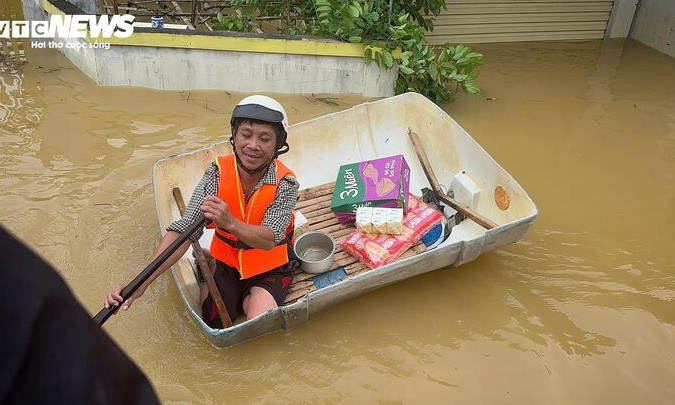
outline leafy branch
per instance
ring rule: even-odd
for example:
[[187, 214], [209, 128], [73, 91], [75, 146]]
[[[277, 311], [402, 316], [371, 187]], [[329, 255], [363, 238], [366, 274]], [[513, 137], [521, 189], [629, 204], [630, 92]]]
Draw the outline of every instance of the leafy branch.
[[269, 15], [286, 16], [285, 23], [276, 27], [281, 32], [294, 35], [303, 34], [330, 37], [354, 43], [365, 44], [363, 57], [366, 64], [375, 63], [381, 68], [390, 69], [398, 65], [399, 72], [395, 88], [397, 94], [408, 91], [418, 92], [437, 102], [452, 100], [459, 90], [475, 94], [481, 90], [475, 83], [480, 67], [483, 63], [483, 55], [464, 45], [445, 44], [439, 47], [429, 46], [426, 40], [427, 31], [433, 30], [433, 22], [430, 16], [437, 16], [446, 6], [444, 0], [394, 0], [391, 25], [387, 21], [389, 10], [389, 0], [287, 0], [283, 1], [261, 0], [231, 0], [235, 12], [226, 18], [220, 14], [214, 28], [236, 31], [252, 31], [261, 29], [256, 22], [256, 16]]

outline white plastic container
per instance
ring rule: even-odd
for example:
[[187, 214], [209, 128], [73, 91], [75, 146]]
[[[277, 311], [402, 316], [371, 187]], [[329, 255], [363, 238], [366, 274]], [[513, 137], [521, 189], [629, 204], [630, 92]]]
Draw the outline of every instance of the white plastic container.
[[453, 191], [455, 200], [462, 206], [470, 208], [475, 208], [479, 197], [480, 189], [473, 179], [463, 170], [454, 175], [450, 187]]

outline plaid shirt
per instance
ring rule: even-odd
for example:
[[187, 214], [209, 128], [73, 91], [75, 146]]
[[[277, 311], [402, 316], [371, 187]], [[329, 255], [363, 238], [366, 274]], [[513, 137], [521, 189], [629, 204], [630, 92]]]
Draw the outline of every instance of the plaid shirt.
[[[292, 212], [298, 199], [299, 184], [295, 178], [285, 177], [279, 182], [274, 200], [271, 205], [267, 208], [261, 225], [271, 228], [274, 235], [274, 240], [277, 245], [285, 237], [287, 228], [290, 224]], [[188, 228], [198, 217], [201, 212], [199, 208], [203, 203], [206, 195], [218, 196], [220, 177], [220, 173], [217, 165], [213, 161], [195, 188], [182, 218], [174, 222], [166, 230], [184, 233]], [[271, 164], [267, 172], [254, 188], [251, 195], [264, 184], [276, 184], [276, 166]], [[203, 235], [203, 229], [199, 229], [189, 236], [192, 241], [196, 241]], [[245, 196], [246, 204], [251, 196]]]

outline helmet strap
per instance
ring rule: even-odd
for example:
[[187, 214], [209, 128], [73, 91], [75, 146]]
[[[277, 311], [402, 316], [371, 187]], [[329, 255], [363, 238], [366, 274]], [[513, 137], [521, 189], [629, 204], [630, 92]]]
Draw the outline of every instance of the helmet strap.
[[290, 150], [290, 148], [287, 142], [284, 142], [283, 145], [281, 145], [275, 153], [275, 157], [279, 157], [277, 156], [286, 153]]

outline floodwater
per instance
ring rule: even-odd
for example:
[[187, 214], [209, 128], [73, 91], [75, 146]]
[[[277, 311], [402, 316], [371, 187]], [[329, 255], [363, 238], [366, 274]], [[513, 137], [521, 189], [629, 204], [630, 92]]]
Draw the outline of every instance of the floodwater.
[[[561, 403], [671, 403], [675, 393], [675, 203], [675, 60], [633, 41], [596, 42], [479, 45], [487, 62], [479, 81], [484, 91], [479, 97], [465, 96], [445, 107], [528, 191], [541, 212], [536, 224], [523, 241], [484, 256], [462, 268], [440, 270], [393, 285], [331, 308], [293, 331], [274, 333], [225, 350], [212, 347], [188, 318], [170, 276], [161, 277], [129, 311], [107, 322], [105, 329], [149, 376], [163, 402], [244, 403], [248, 402]], [[142, 89], [98, 88], [56, 51], [42, 50], [28, 53], [29, 63], [16, 70], [4, 69], [0, 81], [0, 222], [53, 264], [91, 314], [99, 311], [104, 295], [119, 282], [131, 279], [147, 262], [159, 240], [150, 173], [156, 159], [224, 139], [229, 113], [241, 95], [221, 92], [161, 92]], [[364, 100], [355, 96], [321, 100], [313, 97], [281, 97], [292, 123], [349, 107]]]

